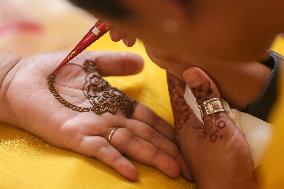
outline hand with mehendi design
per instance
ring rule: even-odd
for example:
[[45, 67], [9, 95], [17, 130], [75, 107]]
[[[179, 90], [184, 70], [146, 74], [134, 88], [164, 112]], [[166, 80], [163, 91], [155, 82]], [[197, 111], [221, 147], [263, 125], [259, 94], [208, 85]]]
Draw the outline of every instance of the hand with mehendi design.
[[198, 68], [189, 68], [184, 72], [183, 76], [186, 83], [169, 74], [168, 77], [169, 88], [175, 121], [176, 138], [182, 152], [192, 172], [197, 184], [198, 188], [203, 189], [223, 189], [246, 188], [257, 188], [256, 184], [253, 177], [253, 163], [248, 144], [242, 133], [234, 124], [226, 112], [221, 112], [209, 115], [208, 116], [202, 107], [204, 124], [200, 122], [186, 102], [184, 98], [185, 84], [188, 84], [195, 96], [199, 105], [203, 106], [203, 102], [213, 98], [220, 98], [220, 94], [216, 85], [208, 76], [205, 72]]
[[[48, 88], [47, 79], [49, 75], [66, 55], [66, 53], [52, 53], [48, 54], [37, 55], [32, 57], [19, 59], [18, 64], [9, 72], [4, 81], [0, 91], [0, 107], [5, 107], [5, 109], [1, 109], [0, 120], [30, 132], [40, 137], [51, 144], [88, 156], [96, 158], [100, 161], [111, 167], [127, 178], [134, 181], [138, 179], [138, 172], [127, 156], [137, 161], [154, 167], [160, 170], [170, 177], [178, 177], [182, 169], [183, 174], [190, 178], [187, 167], [183, 158], [175, 143], [174, 134], [173, 130], [167, 123], [148, 108], [140, 103], [137, 105], [132, 118], [128, 118], [121, 112], [117, 112], [116, 114], [106, 113], [102, 115], [98, 115], [93, 112], [76, 112], [66, 107], [54, 98]], [[98, 52], [92, 53], [84, 53], [71, 62], [82, 65], [87, 60], [94, 61], [98, 70], [103, 76], [119, 76], [134, 74], [140, 72], [143, 66], [141, 58], [135, 55], [126, 53], [106, 53]], [[67, 100], [78, 105], [85, 105], [85, 97], [82, 91], [82, 87], [84, 83], [85, 75], [81, 68], [77, 69], [75, 65], [68, 65], [61, 70], [58, 74], [55, 83], [58, 90], [63, 96]], [[109, 143], [106, 136], [112, 127], [119, 127], [113, 135]]]

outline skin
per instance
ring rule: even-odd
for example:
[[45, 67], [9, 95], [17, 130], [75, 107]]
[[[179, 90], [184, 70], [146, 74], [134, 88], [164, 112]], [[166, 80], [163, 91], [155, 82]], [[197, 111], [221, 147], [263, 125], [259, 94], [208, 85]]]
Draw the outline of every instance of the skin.
[[[236, 127], [226, 112], [216, 113], [211, 115], [207, 115], [204, 108], [202, 110], [204, 115], [203, 119], [204, 123], [200, 122], [191, 109], [186, 103], [183, 97], [185, 87], [185, 83], [181, 81], [169, 73], [168, 75], [169, 90], [175, 119], [175, 128], [176, 138], [186, 160], [192, 171], [199, 189], [222, 189], [228, 188], [233, 189], [238, 188], [251, 189], [258, 188], [253, 176], [253, 164], [248, 144], [240, 130]], [[220, 94], [216, 85], [208, 76], [205, 72], [198, 68], [190, 68], [184, 72], [184, 78], [186, 82], [192, 90], [198, 104], [202, 106], [204, 101], [214, 98], [220, 98]]]
[[[283, 11], [284, 5], [281, 0], [263, 0], [260, 2], [256, 0], [246, 1], [232, 1], [220, 0], [212, 2], [208, 0], [158, 0], [154, 2], [150, 0], [141, 1], [135, 0], [117, 0], [118, 4], [129, 12], [127, 15], [113, 17], [108, 13], [102, 9], [95, 10], [93, 13], [109, 22], [117, 28], [139, 38], [154, 49], [158, 50], [163, 49], [164, 52], [169, 53], [187, 54], [190, 59], [198, 62], [217, 61], [220, 59], [227, 61], [254, 61], [265, 57], [266, 51], [270, 46], [276, 34], [283, 32], [284, 28]], [[93, 6], [95, 8], [96, 3], [102, 1], [75, 0], [78, 2], [87, 2], [82, 7], [90, 11]], [[113, 4], [110, 0], [105, 0], [105, 5]], [[170, 26], [175, 29], [167, 29], [167, 25]], [[264, 18], [263, 13], [267, 13]], [[240, 49], [245, 49], [245, 51], [240, 51]], [[111, 11], [115, 12], [116, 8]]]
[[[146, 51], [153, 62], [160, 66], [161, 68], [166, 70], [177, 78], [182, 79], [182, 74], [188, 67], [197, 66], [206, 70], [210, 73], [210, 77], [216, 79], [216, 83], [218, 84], [220, 92], [225, 100], [231, 103], [231, 105], [237, 108], [243, 109], [257, 98], [262, 91], [271, 73], [271, 69], [258, 62], [216, 62], [208, 61], [204, 64], [197, 63], [190, 59], [180, 55], [166, 54], [158, 50], [153, 50], [149, 45], [145, 44]], [[115, 42], [122, 40], [127, 47], [134, 46], [136, 39], [114, 28], [110, 30], [110, 35], [111, 39]]]
[[[197, 66], [205, 70], [210, 73], [210, 77], [215, 79], [218, 86], [219, 86], [219, 90], [225, 100], [226, 99], [233, 106], [240, 109], [243, 109], [257, 98], [262, 91], [271, 73], [271, 69], [258, 62], [229, 62], [221, 61], [217, 62], [207, 61], [205, 65], [205, 63], [195, 63], [192, 59], [184, 57], [180, 55], [176, 55], [164, 53], [160, 50], [153, 50], [150, 45], [146, 44], [145, 43], [145, 47], [148, 54], [152, 61], [163, 69], [172, 74], [176, 77], [182, 80], [182, 74], [188, 67]], [[111, 27], [110, 31], [110, 35], [111, 39], [115, 42], [122, 41], [126, 46], [130, 47], [134, 45], [136, 41], [134, 37], [116, 29], [116, 28]]]
[[[47, 87], [46, 79], [67, 53], [52, 53], [21, 59], [15, 57], [19, 62], [7, 75], [1, 87], [0, 94], [0, 105], [6, 108], [0, 111], [0, 120], [35, 134], [53, 145], [70, 150], [88, 156], [96, 158], [114, 169], [127, 178], [133, 181], [137, 180], [138, 174], [136, 169], [133, 165], [124, 155], [151, 166], [155, 167], [171, 177], [177, 177], [181, 170], [188, 179], [192, 179], [186, 165], [191, 168], [198, 187], [203, 189], [212, 188], [257, 188], [256, 184], [253, 179], [252, 162], [248, 146], [243, 136], [230, 119], [226, 113], [215, 114], [204, 118], [204, 126], [199, 122], [185, 102], [183, 96], [185, 83], [169, 74], [169, 87], [175, 118], [175, 134], [168, 124], [143, 105], [138, 105], [132, 119], [128, 119], [121, 113], [114, 115], [108, 113], [98, 116], [91, 112], [83, 113], [74, 112], [60, 104], [50, 93]], [[86, 53], [74, 60], [80, 65], [87, 59], [95, 62], [102, 75], [125, 75], [137, 73], [142, 69], [141, 59], [134, 55], [129, 54], [95, 53]], [[199, 69], [195, 68], [184, 72], [184, 79], [194, 92], [199, 104], [208, 99], [215, 97], [220, 97], [217, 87], [209, 77]], [[75, 103], [84, 102], [80, 95], [81, 85], [80, 80], [84, 79], [84, 74], [68, 65], [58, 76], [57, 89], [63, 93], [65, 98]], [[109, 128], [116, 127], [120, 127], [113, 137], [110, 143], [105, 138]], [[185, 162], [175, 143], [176, 138], [184, 156]], [[142, 153], [137, 149], [145, 149]], [[127, 67], [128, 69], [117, 69]], [[8, 60], [13, 61], [13, 57]]]
[[[256, 98], [267, 80], [270, 70], [259, 65], [256, 61], [261, 61], [267, 57], [267, 52], [276, 35], [284, 30], [283, 15], [284, 4], [282, 0], [244, 1], [233, 1], [219, 0], [214, 2], [197, 0], [169, 1], [160, 0], [152, 1], [122, 0], [117, 2], [130, 12], [129, 16], [113, 17], [102, 10], [93, 10], [86, 5], [81, 6], [109, 23], [114, 28], [111, 34], [114, 41], [121, 39], [130, 47], [135, 41], [125, 36], [134, 36], [142, 39], [151, 58], [159, 65], [171, 73], [169, 83], [176, 123], [178, 141], [184, 155], [193, 172], [199, 188], [256, 188], [252, 172], [252, 161], [246, 141], [240, 132], [234, 125], [226, 113], [221, 113], [204, 117], [204, 125], [198, 122], [183, 100], [184, 83], [177, 79], [183, 79], [194, 90], [199, 103], [206, 99], [221, 96], [240, 109], [245, 106]], [[208, 72], [204, 74], [201, 70], [194, 70], [201, 75], [193, 80], [189, 74], [182, 78], [182, 74], [187, 68], [197, 66]], [[257, 78], [254, 83], [247, 83], [252, 78]], [[220, 87], [220, 93], [213, 81]], [[124, 31], [121, 35], [116, 30]], [[254, 72], [255, 67], [260, 74]], [[240, 95], [247, 99], [239, 99]], [[103, 0], [107, 3], [111, 1]], [[257, 87], [255, 83], [260, 83]], [[235, 92], [230, 94], [230, 90]], [[81, 2], [85, 0], [76, 0]], [[213, 79], [209, 79], [208, 75]]]
[[[64, 148], [96, 159], [111, 167], [125, 177], [132, 181], [138, 180], [138, 171], [128, 158], [128, 157], [140, 162], [154, 167], [160, 170], [170, 177], [175, 178], [179, 176], [181, 171], [188, 179], [192, 179], [186, 164], [180, 152], [175, 143], [175, 139], [173, 129], [150, 109], [139, 103], [132, 118], [126, 118], [122, 111], [115, 114], [106, 113], [102, 115], [97, 115], [92, 112], [80, 113], [67, 108], [57, 101], [48, 89], [47, 80], [48, 75], [56, 68], [67, 53], [63, 52], [59, 53], [43, 54], [21, 59], [11, 54], [9, 60], [17, 59], [18, 63], [7, 75], [1, 87], [0, 94], [0, 106], [5, 108], [0, 108], [0, 121], [5, 122], [32, 133], [40, 137], [50, 143], [58, 147]], [[90, 60], [95, 62], [98, 69], [103, 76], [119, 76], [135, 74], [141, 71], [143, 67], [143, 63], [140, 57], [134, 54], [120, 53], [84, 53], [73, 61], [82, 65], [85, 60]], [[72, 103], [79, 105], [83, 103], [87, 100], [83, 95], [81, 89], [86, 74], [76, 66], [68, 65], [58, 74], [56, 82], [56, 88], [62, 93], [64, 98]], [[114, 127], [119, 127], [109, 143], [106, 138], [107, 132]]]
[[[268, 50], [276, 35], [284, 30], [283, 15], [282, 10], [284, 6], [281, 0], [272, 0], [274, 1], [263, 0], [261, 3], [255, 0], [251, 1], [231, 1], [219, 0], [213, 3], [209, 1], [191, 0], [185, 0], [181, 1], [177, 0], [169, 1], [158, 0], [154, 2], [149, 0], [143, 1], [136, 1], [130, 0], [118, 1], [121, 7], [129, 11], [128, 16], [119, 17], [117, 14], [113, 16], [109, 14], [111, 11], [92, 10], [90, 8], [94, 1], [80, 0], [76, 0], [76, 2], [89, 2], [82, 7], [108, 22], [112, 27], [110, 32], [113, 40], [118, 41], [122, 39], [127, 46], [132, 46], [135, 42], [135, 36], [144, 42], [147, 52], [155, 63], [180, 79], [183, 71], [188, 67], [197, 66], [206, 71], [219, 87], [220, 92], [225, 99], [237, 108], [242, 109], [255, 100], [259, 95], [264, 87], [271, 72], [271, 70], [257, 62], [266, 58]], [[274, 11], [265, 15], [265, 19], [263, 19], [263, 12], [267, 12], [272, 9]], [[107, 5], [108, 0], [102, 1]], [[116, 12], [114, 8], [112, 12]]]
[[[266, 51], [272, 42], [275, 35], [281, 31], [284, 24], [279, 18], [283, 17], [282, 12], [283, 7], [280, 0], [269, 1], [265, 0], [260, 3], [256, 0], [248, 2], [246, 1], [231, 1], [219, 0], [218, 2], [210, 3], [212, 1], [191, 1], [191, 3], [181, 4], [176, 1], [166, 1], [158, 0], [154, 2], [149, 0], [142, 1], [124, 0], [123, 3], [130, 9], [136, 13], [134, 18], [117, 21], [109, 19], [103, 15], [102, 16], [116, 27], [134, 36], [141, 38], [149, 48], [148, 52], [154, 57], [161, 59], [161, 67], [166, 67], [167, 60], [159, 58], [166, 55], [180, 60], [192, 60], [193, 63], [187, 66], [197, 65], [206, 70], [211, 76], [216, 70], [208, 69], [208, 64], [214, 67], [224, 61], [240, 62], [260, 60], [266, 57]], [[196, 143], [190, 144], [187, 140], [180, 137], [180, 145], [189, 165], [191, 165], [199, 188], [213, 188], [217, 186], [230, 187], [238, 186], [253, 187], [251, 170], [247, 171], [244, 167], [250, 167], [246, 144], [243, 140], [242, 136], [236, 129], [226, 114], [222, 113], [208, 118], [203, 127], [198, 123], [188, 125], [187, 129], [194, 124], [194, 132], [184, 132], [187, 134], [197, 133], [196, 139], [200, 145], [196, 147]], [[11, 112], [15, 112], [18, 119], [13, 121], [17, 124], [25, 119], [20, 113], [28, 111], [21, 103], [27, 99], [20, 99], [14, 102], [10, 96], [5, 102], [20, 104], [19, 108], [14, 109], [10, 107], [11, 111], [8, 117], [11, 117]], [[169, 17], [174, 20], [178, 26], [177, 31], [173, 33], [166, 30], [159, 23], [164, 23]], [[220, 136], [222, 140], [212, 141], [207, 139], [211, 134], [206, 128], [211, 128], [216, 129], [216, 127], [224, 130]], [[230, 168], [235, 168], [233, 172], [228, 171], [229, 174], [214, 174], [220, 172], [220, 167], [214, 166], [214, 162], [220, 163], [225, 172]], [[195, 154], [196, 149], [199, 155], [195, 157], [189, 154], [189, 150], [184, 148], [189, 148], [191, 144]], [[26, 90], [15, 90], [19, 86], [9, 85], [8, 89], [14, 88], [13, 94], [21, 93]], [[263, 13], [273, 8], [273, 14], [266, 14], [266, 20], [261, 20]], [[36, 88], [33, 82], [24, 85], [23, 80], [19, 79], [20, 84], [26, 87], [32, 86]], [[223, 148], [225, 144], [233, 148], [225, 148], [230, 156], [224, 156]], [[245, 161], [235, 158], [240, 149], [246, 149], [241, 152], [241, 158]], [[209, 93], [204, 89], [206, 94], [205, 99], [216, 93]], [[197, 161], [201, 156], [205, 156], [202, 160], [202, 167]], [[216, 81], [222, 84], [221, 78], [213, 77]], [[192, 88], [203, 88], [204, 84], [199, 84], [202, 86], [196, 86]], [[229, 159], [236, 163], [240, 161], [240, 165], [227, 161]], [[221, 156], [212, 156], [213, 153], [222, 154]], [[10, 93], [5, 91], [5, 100]], [[172, 71], [176, 76], [180, 76], [176, 71]], [[214, 186], [208, 186], [207, 183], [214, 184]], [[41, 130], [38, 135], [44, 135]], [[208, 151], [204, 150], [206, 147], [210, 147]], [[151, 16], [153, 12], [155, 12], [155, 17]], [[240, 51], [240, 49], [246, 49], [246, 51]], [[223, 57], [220, 63], [219, 57]], [[150, 28], [152, 32], [147, 32]], [[242, 104], [235, 103], [240, 106], [244, 104]], [[200, 138], [205, 138], [199, 142]], [[248, 173], [243, 175], [238, 173]], [[210, 89], [214, 92], [216, 89]], [[223, 157], [224, 161], [220, 161]], [[224, 175], [226, 179], [222, 179]], [[225, 69], [224, 72], [229, 71]], [[216, 158], [212, 160], [211, 157]], [[201, 168], [205, 167], [209, 169]]]
[[182, 80], [182, 75], [185, 70], [189, 67], [197, 66], [209, 72], [210, 77], [216, 79], [216, 83], [219, 87], [220, 92], [223, 98], [229, 102], [233, 106], [239, 109], [244, 109], [248, 105], [253, 102], [257, 99], [263, 90], [271, 73], [271, 69], [265, 66], [258, 62], [244, 62], [240, 63], [226, 62], [221, 62], [215, 63], [209, 62], [204, 66], [196, 64], [189, 59], [183, 58], [176, 56], [166, 56], [162, 54], [156, 53], [148, 50], [149, 55], [154, 62], [162, 68], [166, 70], [178, 78]]

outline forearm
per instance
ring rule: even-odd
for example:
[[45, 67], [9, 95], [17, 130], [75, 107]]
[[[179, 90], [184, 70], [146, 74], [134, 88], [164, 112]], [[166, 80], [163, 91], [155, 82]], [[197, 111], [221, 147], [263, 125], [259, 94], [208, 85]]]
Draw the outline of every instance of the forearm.
[[9, 87], [9, 84], [12, 79], [12, 75], [14, 74], [10, 74], [13, 69], [20, 59], [21, 58], [11, 53], [3, 51], [0, 50], [0, 121], [2, 122], [6, 122], [7, 120], [8, 113], [7, 113], [9, 108], [6, 102], [6, 93]]

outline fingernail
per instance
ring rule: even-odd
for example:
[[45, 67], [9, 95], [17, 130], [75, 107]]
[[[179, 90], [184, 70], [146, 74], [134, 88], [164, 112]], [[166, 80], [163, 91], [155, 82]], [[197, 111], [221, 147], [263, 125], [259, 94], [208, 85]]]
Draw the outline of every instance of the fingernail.
[[111, 35], [111, 39], [115, 42], [117, 42], [121, 40], [122, 35], [116, 32], [113, 32]]
[[88, 11], [93, 12], [97, 12], [105, 15], [113, 19], [119, 19], [129, 15], [130, 13], [131, 12], [124, 7], [123, 7], [122, 3], [116, 0], [74, 0], [70, 0], [71, 2], [80, 7]]
[[185, 81], [189, 86], [190, 88], [194, 88], [199, 86], [201, 84], [202, 80], [202, 79], [198, 72], [197, 71], [197, 70], [189, 68], [190, 69], [188, 69], [183, 73], [183, 77]]

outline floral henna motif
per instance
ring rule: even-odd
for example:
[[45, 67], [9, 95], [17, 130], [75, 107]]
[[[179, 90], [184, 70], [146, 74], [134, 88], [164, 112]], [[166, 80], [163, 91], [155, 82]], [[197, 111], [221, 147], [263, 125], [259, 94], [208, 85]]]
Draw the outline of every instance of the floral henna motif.
[[[225, 121], [220, 117], [218, 113], [210, 115], [206, 115], [204, 108], [202, 108], [203, 113], [204, 117], [203, 118], [204, 124], [202, 137], [203, 139], [207, 139], [208, 138], [211, 142], [215, 142], [219, 139], [223, 139], [223, 135], [222, 130], [224, 130], [225, 129], [227, 125]], [[198, 103], [198, 104], [202, 104], [205, 101], [211, 98], [212, 98], [212, 91], [209, 82], [208, 89], [209, 90], [203, 91], [201, 87], [199, 87], [195, 89], [192, 90], [194, 95], [195, 96]]]
[[211, 142], [215, 142], [219, 139], [223, 139], [223, 135], [222, 130], [226, 128], [226, 122], [223, 120], [217, 115], [209, 115], [204, 117], [204, 125], [202, 138], [206, 139], [207, 137]]
[[179, 133], [180, 131], [188, 121], [193, 114], [192, 110], [190, 108], [187, 104], [183, 96], [182, 92], [178, 90], [178, 87], [177, 87], [175, 82], [170, 79], [168, 79], [168, 84], [171, 102], [174, 116], [174, 121], [176, 132]]
[[95, 64], [90, 61], [86, 61], [82, 68], [86, 73], [87, 75], [85, 79], [85, 83], [83, 87], [83, 92], [86, 97], [89, 101], [91, 106], [86, 108], [77, 106], [70, 103], [64, 99], [62, 97], [57, 91], [55, 87], [55, 82], [56, 74], [51, 74], [48, 78], [48, 86], [51, 92], [57, 100], [65, 106], [75, 111], [82, 112], [87, 112], [92, 111], [97, 114], [102, 114], [108, 112], [114, 114], [120, 109], [127, 117], [132, 117], [133, 114], [136, 107], [137, 103], [136, 101], [132, 100], [128, 97], [124, 93], [113, 87], [105, 80], [101, 76], [96, 68]]
[[[186, 102], [183, 95], [183, 91], [180, 90], [184, 88], [184, 85], [176, 82], [168, 78], [168, 84], [171, 102], [174, 115], [174, 121], [177, 134], [183, 129], [186, 124], [192, 128], [199, 131], [201, 139], [207, 139], [211, 142], [215, 142], [219, 140], [219, 139], [223, 139], [223, 131], [227, 126], [226, 121], [223, 120], [217, 112], [217, 114], [207, 115], [205, 113], [203, 118], [204, 124], [203, 126], [197, 119], [191, 119], [194, 114], [193, 112]], [[209, 90], [205, 91], [200, 87], [192, 90], [194, 95], [196, 98], [198, 104], [202, 104], [205, 101], [212, 98], [213, 93], [210, 86], [210, 83], [208, 83], [208, 89]], [[205, 111], [203, 107], [201, 111]], [[192, 120], [192, 123], [188, 122]]]
[[104, 80], [96, 69], [94, 62], [86, 61], [83, 68], [87, 74], [85, 83], [83, 87], [83, 92], [86, 97], [90, 102], [92, 106], [92, 111], [98, 114], [102, 114], [108, 112], [115, 114], [119, 110], [123, 111], [127, 117], [131, 117], [134, 111], [136, 106], [136, 102], [127, 97], [124, 93], [113, 87], [105, 80]]
[[200, 104], [209, 99], [212, 97], [212, 93], [213, 93], [210, 86], [210, 82], [208, 82], [208, 90], [204, 91], [201, 86], [198, 87], [194, 89], [192, 89], [192, 91], [196, 99], [198, 104]]

